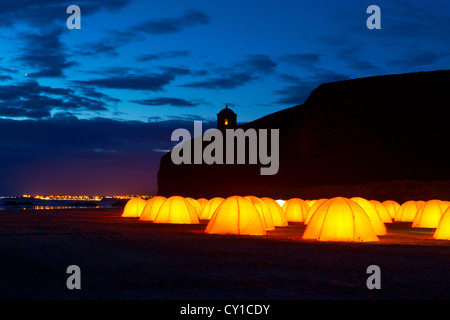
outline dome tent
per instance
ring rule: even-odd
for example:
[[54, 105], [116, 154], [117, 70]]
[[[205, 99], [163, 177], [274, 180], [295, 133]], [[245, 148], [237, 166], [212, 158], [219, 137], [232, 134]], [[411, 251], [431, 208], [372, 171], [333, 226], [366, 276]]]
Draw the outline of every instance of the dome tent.
[[285, 202], [282, 208], [286, 214], [286, 218], [288, 222], [304, 222], [308, 214], [309, 208], [308, 204], [303, 200], [298, 198], [291, 198]]
[[433, 235], [434, 240], [435, 239], [442, 240], [450, 240], [450, 207], [446, 209], [446, 210], [442, 215], [439, 222], [437, 227]]
[[185, 197], [185, 200], [189, 201], [194, 209], [195, 212], [197, 216], [197, 218], [200, 218], [202, 212], [202, 208], [200, 204], [196, 199], [189, 197]]
[[305, 201], [311, 209], [311, 207], [312, 207], [317, 200], [318, 199], [315, 199], [311, 200], [305, 200]]
[[306, 224], [310, 223], [309, 222], [309, 221], [317, 208], [322, 204], [328, 200], [327, 198], [323, 198], [316, 200], [312, 200], [314, 201], [310, 208], [308, 212], [308, 214], [304, 222]]
[[130, 218], [139, 218], [147, 202], [147, 201], [139, 197], [135, 197], [135, 198], [130, 199], [126, 204], [123, 212], [121, 216], [121, 217]]
[[217, 208], [224, 200], [224, 198], [220, 197], [214, 197], [208, 201], [202, 211], [201, 215], [199, 219], [202, 220], [210, 220], [214, 212]]
[[198, 201], [197, 202], [201, 205], [202, 211], [203, 209], [208, 202], [209, 200], [205, 198], [200, 198], [196, 200]]
[[426, 201], [420, 200], [418, 200], [416, 201], [418, 209], [420, 209], [420, 207], [424, 204], [425, 204]]
[[214, 213], [206, 227], [205, 233], [214, 234], [228, 234], [251, 235], [266, 235], [267, 233], [260, 214], [251, 201], [244, 197], [238, 196], [230, 196], [223, 201]]
[[397, 202], [393, 200], [386, 200], [381, 203], [386, 207], [390, 215], [393, 220], [395, 219], [396, 213], [400, 206], [401, 205]]
[[139, 220], [142, 221], [153, 221], [161, 206], [167, 198], [162, 196], [156, 196], [147, 201], [147, 202], [143, 210]]
[[165, 201], [161, 206], [158, 212], [153, 221], [155, 223], [160, 223], [183, 224], [195, 224], [199, 223], [195, 210], [190, 202], [184, 198], [180, 196], [172, 196]]
[[426, 228], [437, 228], [439, 222], [442, 215], [446, 210], [450, 206], [444, 202], [439, 200], [434, 199], [428, 201], [422, 205], [420, 207], [412, 223], [411, 227]]
[[273, 218], [271, 212], [269, 208], [265, 202], [259, 198], [254, 196], [246, 196], [244, 197], [251, 201], [260, 214], [263, 222], [265, 226], [266, 230], [275, 230], [275, 226], [273, 220]]
[[362, 207], [362, 208], [369, 218], [371, 222], [375, 232], [378, 235], [386, 235], [387, 231], [387, 230], [379, 214], [375, 209], [373, 205], [367, 200], [363, 198], [359, 197], [353, 197], [349, 199], [352, 200]]
[[419, 208], [417, 202], [413, 200], [409, 200], [402, 204], [398, 209], [396, 213], [395, 221], [406, 222], [412, 222], [414, 219], [416, 215]]
[[274, 199], [266, 197], [261, 198], [261, 199], [268, 207], [271, 213], [274, 225], [278, 227], [283, 227], [288, 226], [288, 222], [286, 218], [286, 216], [282, 208], [281, 207]]
[[369, 201], [373, 206], [378, 213], [384, 223], [392, 223], [393, 221], [389, 212], [387, 208], [380, 202], [376, 200], [369, 200]]
[[377, 242], [379, 240], [367, 215], [362, 208], [362, 207], [352, 200], [341, 197], [336, 197], [328, 200], [319, 206], [311, 218], [302, 236], [303, 239], [311, 239], [321, 241], [339, 241], [362, 242]]

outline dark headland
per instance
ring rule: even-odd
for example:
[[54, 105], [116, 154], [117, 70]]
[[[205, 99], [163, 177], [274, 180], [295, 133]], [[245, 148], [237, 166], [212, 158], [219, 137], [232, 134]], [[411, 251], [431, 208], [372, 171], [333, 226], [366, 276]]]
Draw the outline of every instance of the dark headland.
[[448, 113], [450, 98], [450, 71], [434, 71], [363, 78], [323, 84], [313, 90], [304, 104], [291, 107], [239, 126], [244, 129], [280, 129], [279, 172], [272, 176], [260, 176], [260, 165], [173, 165], [169, 152], [162, 157], [158, 177], [158, 194], [167, 196], [174, 195], [197, 197], [229, 196], [234, 194], [264, 196], [279, 198], [301, 197], [305, 199], [338, 196], [359, 196], [380, 200], [393, 199], [401, 202], [412, 199], [423, 200], [434, 198], [450, 200], [450, 171], [448, 166], [450, 133]]

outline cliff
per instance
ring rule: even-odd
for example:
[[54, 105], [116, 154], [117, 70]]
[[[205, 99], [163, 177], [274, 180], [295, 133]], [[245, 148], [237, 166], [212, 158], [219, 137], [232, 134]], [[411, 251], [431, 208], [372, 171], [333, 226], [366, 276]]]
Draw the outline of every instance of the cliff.
[[[289, 108], [240, 126], [244, 129], [250, 128], [280, 129], [279, 172], [272, 176], [263, 176], [259, 174], [260, 165], [173, 165], [169, 153], [163, 156], [158, 174], [158, 194], [167, 196], [175, 194], [196, 197], [230, 196], [234, 194], [267, 196], [285, 198], [297, 196], [302, 198], [325, 197], [340, 195], [351, 186], [359, 186], [351, 196], [361, 196], [361, 185], [370, 184], [377, 187], [367, 190], [364, 195], [374, 199], [382, 197], [380, 193], [389, 182], [408, 181], [414, 183], [450, 180], [450, 170], [448, 166], [450, 133], [448, 112], [450, 97], [450, 71], [434, 71], [363, 78], [324, 84], [314, 90], [304, 104]], [[338, 186], [344, 186], [341, 191]]]

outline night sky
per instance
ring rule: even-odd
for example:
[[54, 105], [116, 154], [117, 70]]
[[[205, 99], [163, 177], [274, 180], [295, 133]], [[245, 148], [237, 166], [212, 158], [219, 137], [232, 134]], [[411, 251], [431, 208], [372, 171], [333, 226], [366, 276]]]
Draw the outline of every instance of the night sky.
[[[238, 123], [248, 122], [277, 111], [303, 103], [313, 89], [322, 83], [377, 75], [449, 69], [450, 61], [450, 1], [369, 1], [229, 0], [225, 1], [181, 0], [80, 0], [69, 2], [53, 0], [3, 0], [0, 4], [0, 195], [44, 194], [101, 195], [134, 194], [152, 194], [156, 192], [156, 176], [161, 156], [175, 144], [169, 140], [172, 131], [177, 128], [193, 129], [193, 120], [202, 120], [205, 128], [215, 125], [216, 114], [227, 104], [238, 114]], [[381, 30], [368, 30], [366, 8], [373, 3], [381, 7]], [[81, 29], [69, 30], [66, 25], [68, 6], [73, 4], [81, 7]]]

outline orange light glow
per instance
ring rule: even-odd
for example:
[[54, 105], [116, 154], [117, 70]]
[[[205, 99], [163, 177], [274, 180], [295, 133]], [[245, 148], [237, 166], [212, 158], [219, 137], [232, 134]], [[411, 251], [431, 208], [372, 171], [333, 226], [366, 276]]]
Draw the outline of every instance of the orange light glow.
[[238, 196], [231, 196], [224, 200], [216, 210], [210, 220], [205, 230], [205, 233], [214, 234], [229, 234], [252, 235], [266, 235], [267, 233], [260, 214], [251, 201], [244, 197]]
[[247, 196], [244, 198], [246, 198], [251, 201], [260, 214], [266, 230], [275, 230], [275, 227], [271, 211], [265, 202], [259, 198], [254, 196]]
[[229, 124], [228, 119], [225, 119], [224, 124], [225, 125], [227, 126]]
[[320, 198], [322, 199], [315, 200], [312, 202], [310, 202], [310, 208], [308, 212], [308, 214], [304, 222], [306, 224], [308, 224], [312, 216], [319, 206], [321, 205], [329, 199], [325, 198]]
[[201, 205], [202, 211], [203, 209], [208, 202], [209, 200], [205, 198], [201, 198], [197, 199], [198, 203]]
[[371, 203], [380, 216], [383, 222], [386, 223], [391, 223], [393, 222], [390, 214], [387, 208], [380, 202], [376, 200], [370, 200], [369, 202]]
[[214, 197], [207, 202], [202, 210], [202, 213], [199, 219], [202, 220], [210, 220], [212, 216], [217, 208], [224, 200], [224, 198], [220, 197]]
[[122, 216], [122, 217], [131, 218], [138, 218], [140, 217], [145, 206], [147, 202], [147, 201], [139, 197], [135, 197], [135, 198], [130, 199], [125, 206]]
[[446, 240], [450, 240], [450, 206], [442, 215], [438, 224], [438, 226], [433, 236], [434, 239]]
[[408, 222], [412, 222], [414, 219], [416, 215], [419, 208], [417, 202], [413, 200], [409, 200], [409, 201], [404, 202], [398, 209], [396, 213], [395, 221]]
[[399, 209], [400, 205], [399, 203], [393, 200], [386, 200], [381, 203], [386, 207], [391, 217], [391, 219], [395, 219], [397, 210]]
[[308, 214], [309, 208], [308, 204], [303, 200], [298, 198], [292, 198], [290, 199], [284, 203], [283, 207], [282, 207], [286, 215], [288, 222], [304, 222]]
[[302, 236], [303, 239], [311, 239], [321, 241], [338, 241], [361, 242], [375, 242], [379, 241], [377, 236], [367, 215], [359, 204], [349, 199], [341, 197], [335, 197], [326, 201], [316, 209], [309, 222]]
[[153, 221], [160, 208], [166, 199], [165, 197], [161, 196], [156, 196], [147, 201], [147, 202], [144, 208], [140, 217], [141, 222], [142, 221]]
[[199, 202], [195, 199], [190, 197], [186, 197], [185, 199], [190, 202], [197, 216], [197, 218], [200, 218], [202, 212], [202, 208]]
[[193, 206], [190, 201], [180, 196], [173, 196], [164, 201], [159, 210], [153, 221], [155, 223], [183, 224], [198, 224], [199, 222], [197, 215]]
[[274, 199], [267, 197], [262, 197], [261, 200], [265, 202], [269, 209], [272, 215], [274, 225], [277, 227], [283, 227], [288, 226], [288, 222], [285, 213], [281, 207]]
[[449, 206], [450, 205], [440, 200], [429, 200], [420, 207], [412, 223], [412, 227], [427, 228], [437, 228], [439, 222], [443, 213], [444, 213]]
[[362, 208], [367, 215], [372, 224], [374, 230], [377, 235], [384, 235], [388, 232], [383, 222], [381, 217], [372, 204], [367, 200], [363, 198], [359, 197], [353, 197], [349, 200], [351, 200], [355, 202], [362, 207]]

